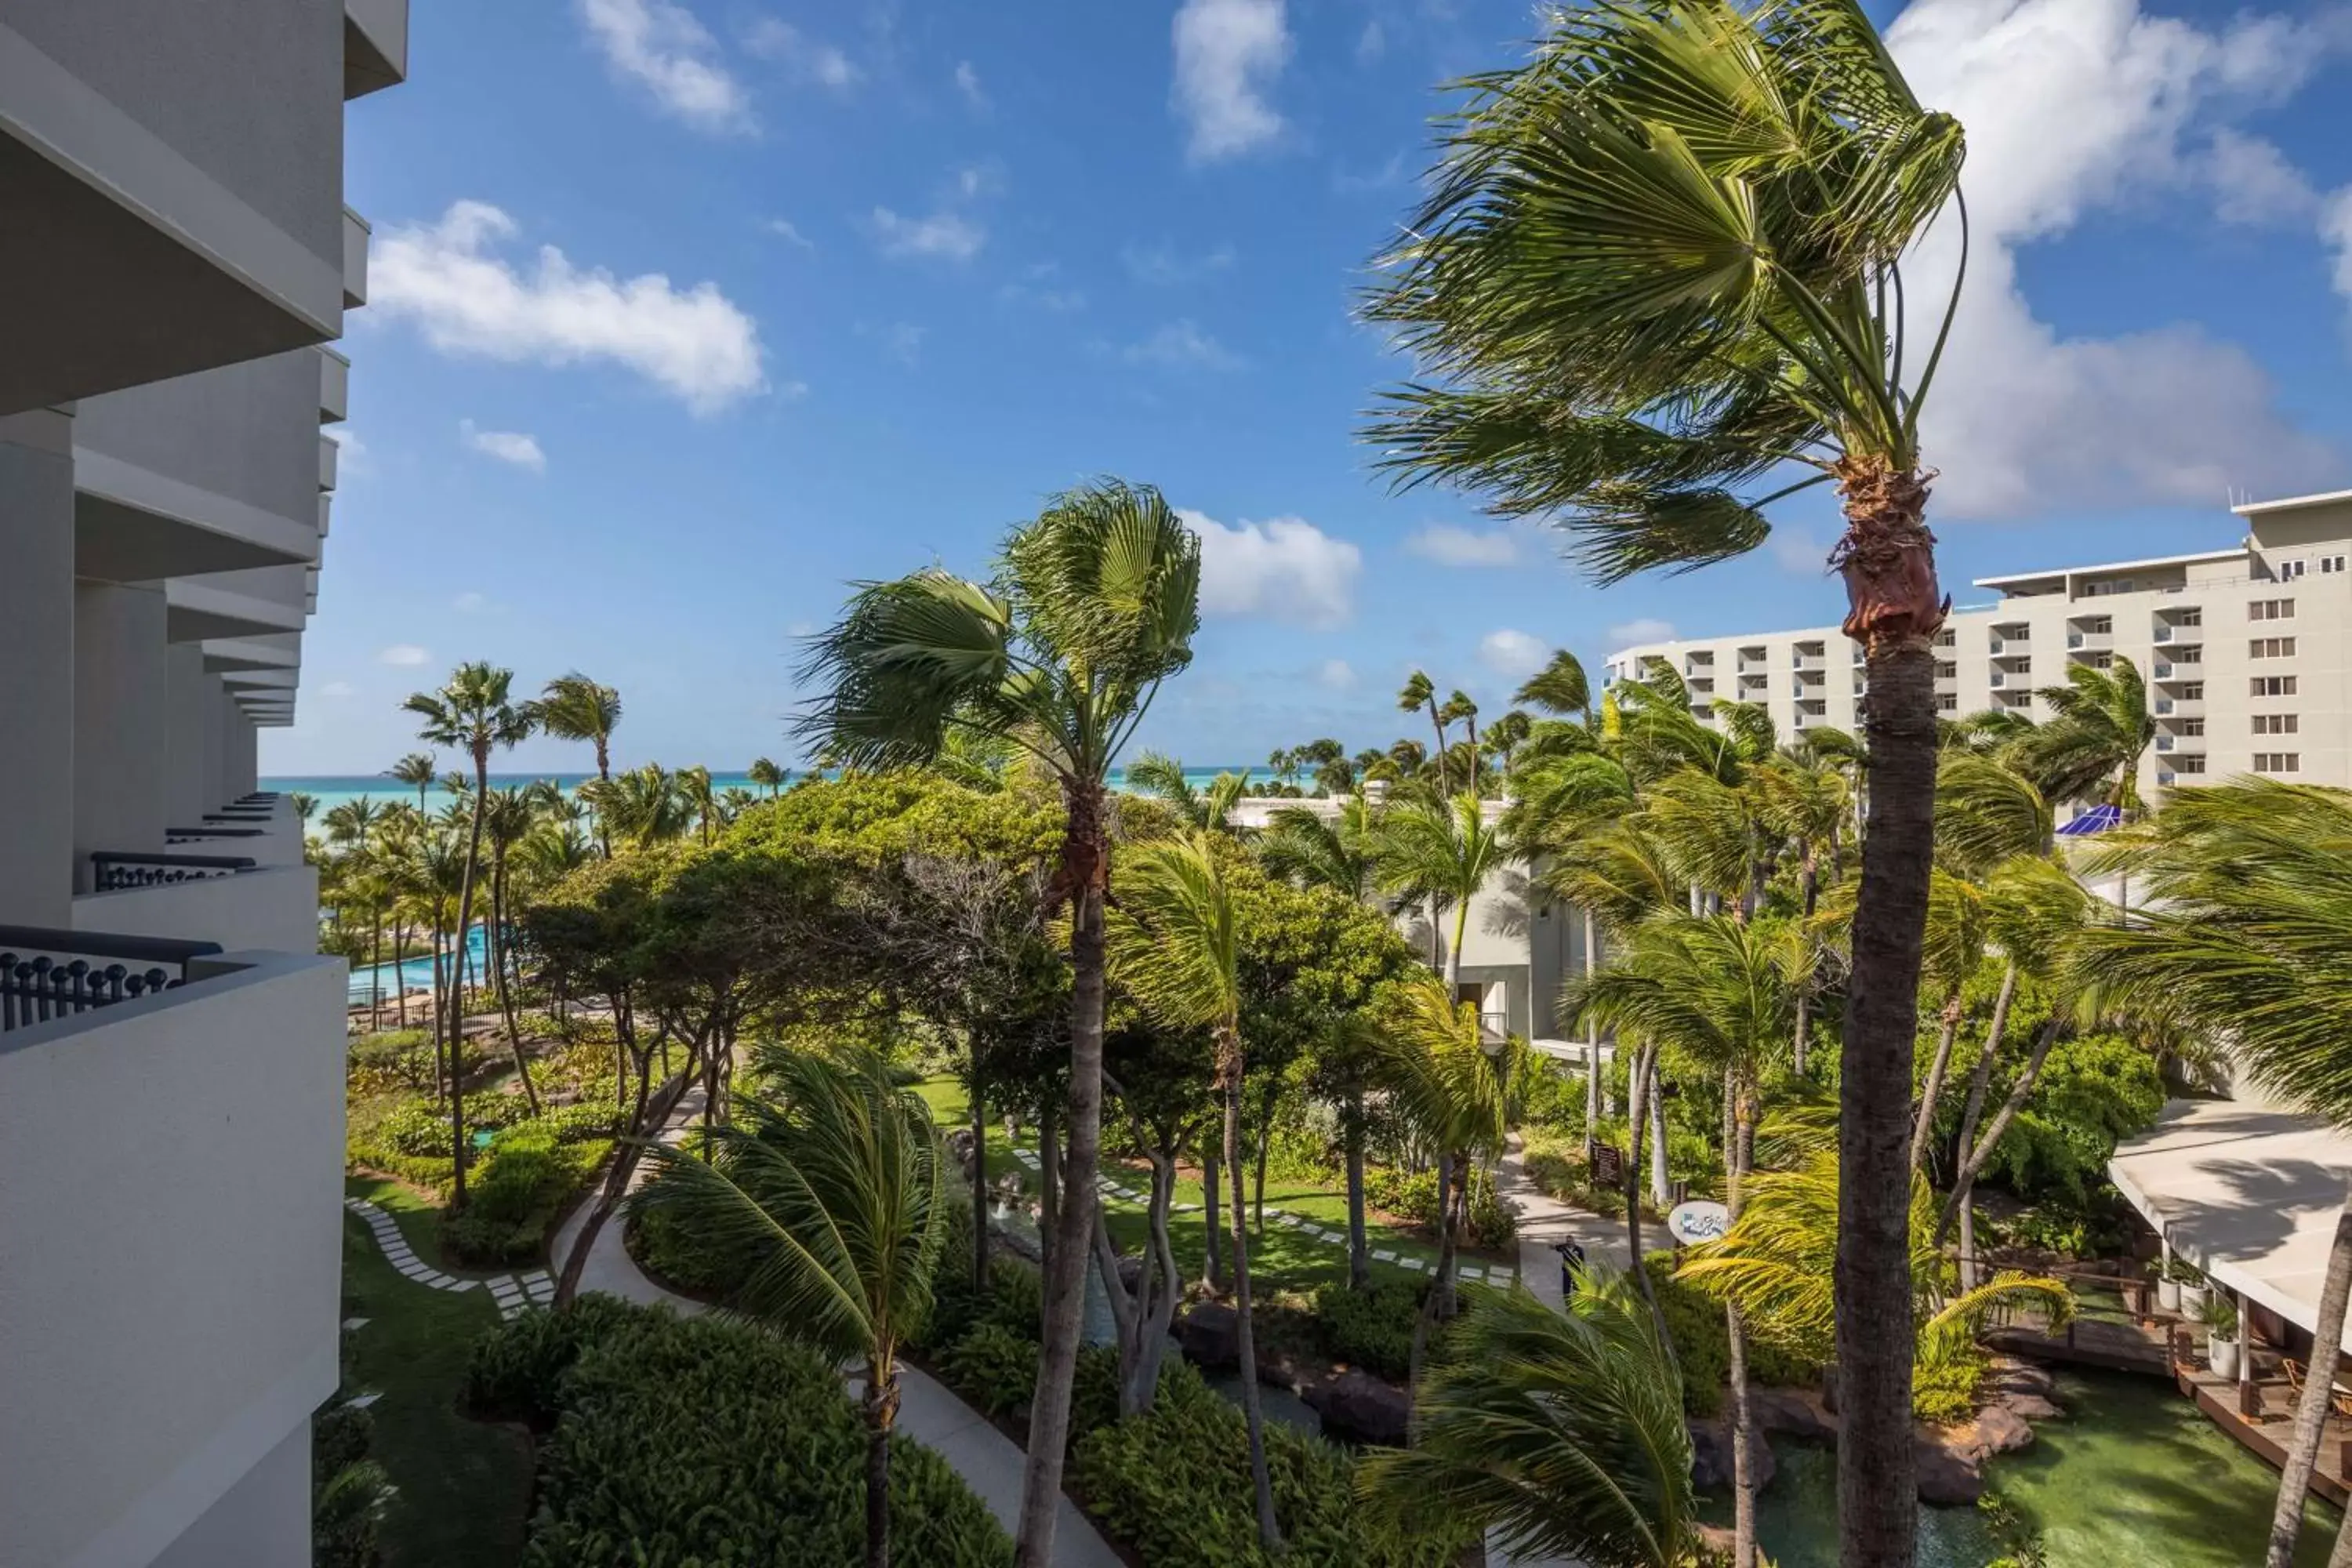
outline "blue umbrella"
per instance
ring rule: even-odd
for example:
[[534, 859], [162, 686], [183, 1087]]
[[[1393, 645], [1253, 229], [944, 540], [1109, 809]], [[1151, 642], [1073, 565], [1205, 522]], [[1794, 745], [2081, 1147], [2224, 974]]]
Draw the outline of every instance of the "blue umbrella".
[[2124, 817], [2121, 808], [2114, 804], [2102, 804], [2083, 813], [2056, 829], [2059, 836], [2090, 836], [2119, 826]]

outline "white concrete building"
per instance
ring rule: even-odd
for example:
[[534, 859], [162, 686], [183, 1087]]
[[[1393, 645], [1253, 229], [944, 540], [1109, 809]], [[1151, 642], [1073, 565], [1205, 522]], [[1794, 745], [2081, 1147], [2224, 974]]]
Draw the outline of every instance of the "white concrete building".
[[0, 730], [12, 752], [0, 783], [0, 1568], [294, 1568], [310, 1561], [309, 1416], [337, 1386], [344, 966], [316, 955], [317, 884], [285, 805], [255, 795], [257, 728], [291, 721], [304, 625], [316, 604], [337, 456], [321, 427], [343, 417], [349, 365], [329, 346], [365, 294], [366, 225], [342, 201], [345, 102], [405, 77], [407, 0], [0, 0]]
[[[1995, 601], [1955, 608], [1939, 637], [1938, 706], [1954, 717], [1992, 708], [2049, 717], [2036, 689], [2064, 685], [2067, 667], [2128, 658], [2147, 679], [2158, 734], [2140, 778], [2142, 792], [2253, 773], [2344, 787], [2352, 783], [2352, 491], [2245, 504], [2233, 510], [2250, 530], [2235, 545], [2205, 552], [1979, 578]], [[1718, 698], [1764, 704], [1786, 739], [1820, 724], [1854, 731], [1866, 684], [1860, 649], [1834, 626], [1670, 641], [1628, 647], [1608, 658], [1604, 683], [1636, 678], [1660, 659], [1685, 680], [1694, 711], [1706, 718]]]

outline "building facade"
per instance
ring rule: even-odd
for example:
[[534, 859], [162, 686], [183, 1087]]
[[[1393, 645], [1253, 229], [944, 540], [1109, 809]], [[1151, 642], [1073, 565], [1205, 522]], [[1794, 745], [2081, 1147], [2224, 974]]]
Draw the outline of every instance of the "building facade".
[[405, 78], [407, 0], [0, 0], [0, 731], [11, 742], [0, 808], [0, 1564], [7, 1568], [294, 1568], [310, 1561], [310, 1417], [338, 1385], [344, 966], [316, 954], [317, 885], [287, 805], [256, 794], [256, 731], [292, 721], [305, 624], [318, 604], [348, 364], [331, 345], [365, 294], [367, 226], [342, 200], [346, 103]]
[[[1950, 718], [1990, 710], [2050, 718], [2039, 689], [2065, 685], [2069, 668], [2129, 659], [2146, 679], [2157, 739], [2142, 764], [2142, 793], [2248, 773], [2347, 787], [2352, 775], [2352, 491], [2243, 504], [2234, 509], [2248, 531], [2236, 545], [2206, 552], [1977, 579], [1997, 599], [1953, 610], [1938, 638], [1936, 691], [1940, 710]], [[1624, 648], [1607, 658], [1605, 684], [1637, 678], [1661, 662], [1685, 681], [1694, 712], [1706, 719], [1718, 699], [1763, 704], [1786, 740], [1819, 725], [1856, 731], [1867, 682], [1860, 648], [1833, 626], [1669, 641]]]

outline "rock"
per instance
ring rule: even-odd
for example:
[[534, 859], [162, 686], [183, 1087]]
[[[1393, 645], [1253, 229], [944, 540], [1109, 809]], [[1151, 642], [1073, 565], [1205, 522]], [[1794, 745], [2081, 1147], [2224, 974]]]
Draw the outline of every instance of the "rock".
[[2034, 1432], [2025, 1420], [2008, 1408], [1996, 1405], [1979, 1411], [1973, 1421], [1944, 1434], [1941, 1444], [1963, 1460], [1979, 1465], [1993, 1456], [2023, 1448], [2034, 1442]]
[[1238, 1364], [1238, 1316], [1233, 1308], [1221, 1302], [1206, 1301], [1194, 1305], [1176, 1321], [1176, 1334], [1185, 1357], [1198, 1366], [1214, 1371]]
[[953, 1130], [947, 1133], [944, 1141], [946, 1149], [959, 1169], [970, 1177], [974, 1142], [971, 1130], [966, 1127]]
[[1402, 1389], [1360, 1369], [1349, 1369], [1318, 1382], [1309, 1382], [1298, 1391], [1303, 1400], [1321, 1417], [1326, 1436], [1380, 1445], [1402, 1446], [1407, 1436], [1411, 1403]]
[[[1736, 1483], [1736, 1468], [1732, 1436], [1727, 1420], [1693, 1420], [1687, 1423], [1693, 1447], [1693, 1487], [1702, 1491], [1728, 1491]], [[1752, 1436], [1750, 1455], [1754, 1484], [1759, 1492], [1769, 1483], [1777, 1470], [1777, 1463], [1764, 1433], [1759, 1427]]]
[[1915, 1435], [1918, 1494], [1920, 1501], [1939, 1506], [1973, 1505], [1984, 1492], [1983, 1478], [1977, 1465], [1946, 1445], [1941, 1434], [1923, 1430]]
[[1770, 1389], [1750, 1391], [1751, 1418], [1762, 1432], [1793, 1437], [1805, 1442], [1833, 1445], [1838, 1434], [1835, 1421], [1802, 1394], [1792, 1390]]
[[1118, 1258], [1118, 1274], [1123, 1288], [1131, 1297], [1139, 1289], [1143, 1272], [1143, 1258], [1139, 1255], [1125, 1255]]
[[2036, 1363], [2006, 1357], [1995, 1358], [1984, 1385], [1994, 1393], [2026, 1394], [2048, 1400], [2054, 1400], [2056, 1386], [2055, 1373], [2049, 1368]]
[[2060, 1418], [2064, 1413], [2061, 1407], [2051, 1400], [2041, 1395], [2021, 1393], [2017, 1394], [1997, 1394], [1995, 1397], [1998, 1407], [2026, 1422], [2046, 1421]]

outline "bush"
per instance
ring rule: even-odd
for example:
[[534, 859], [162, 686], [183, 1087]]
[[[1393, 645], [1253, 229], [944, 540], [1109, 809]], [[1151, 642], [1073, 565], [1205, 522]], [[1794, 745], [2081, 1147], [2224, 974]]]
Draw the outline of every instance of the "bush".
[[[567, 1568], [579, 1563], [851, 1565], [864, 1559], [864, 1423], [834, 1369], [821, 1354], [755, 1329], [588, 1296], [560, 1315], [528, 1311], [477, 1345], [466, 1392], [470, 1409], [492, 1416], [522, 1415], [542, 1433], [534, 1516], [521, 1560], [526, 1568]], [[938, 1455], [906, 1439], [893, 1440], [889, 1498], [894, 1553], [899, 1561], [949, 1568], [1004, 1568], [1012, 1547], [985, 1508]]]
[[619, 1114], [609, 1100], [548, 1108], [536, 1121], [536, 1124], [551, 1131], [560, 1143], [574, 1143], [591, 1139], [614, 1137], [618, 1131]]
[[561, 1144], [553, 1129], [538, 1121], [517, 1124], [496, 1137], [470, 1180], [467, 1207], [442, 1219], [443, 1244], [460, 1260], [492, 1265], [522, 1262], [537, 1258], [567, 1205], [593, 1178], [612, 1146], [608, 1139]]
[[392, 1489], [382, 1467], [370, 1458], [374, 1424], [368, 1409], [344, 1405], [318, 1411], [312, 1421], [313, 1568], [374, 1568], [381, 1562], [377, 1531]]
[[982, 1322], [946, 1348], [939, 1358], [939, 1374], [965, 1400], [992, 1417], [1006, 1416], [1029, 1403], [1034, 1393], [1039, 1342], [994, 1322]]
[[352, 1094], [363, 1098], [405, 1089], [421, 1089], [429, 1082], [432, 1068], [432, 1042], [425, 1030], [414, 1029], [385, 1031], [355, 1038], [350, 1046], [347, 1087]]
[[[1675, 1256], [1671, 1250], [1650, 1253], [1643, 1262], [1658, 1295], [1659, 1305], [1682, 1370], [1685, 1409], [1694, 1415], [1712, 1415], [1720, 1410], [1728, 1379], [1729, 1348], [1727, 1323], [1721, 1305], [1693, 1284], [1675, 1276]], [[1747, 1358], [1751, 1387], [1807, 1387], [1818, 1383], [1822, 1368], [1750, 1336]]]
[[[1408, 1220], [1433, 1233], [1439, 1228], [1435, 1171], [1410, 1173], [1391, 1168], [1379, 1168], [1367, 1173], [1366, 1199], [1370, 1205]], [[1508, 1246], [1516, 1238], [1516, 1216], [1501, 1201], [1491, 1180], [1479, 1172], [1474, 1177], [1463, 1242], [1475, 1247], [1497, 1248]]]
[[[1110, 1537], [1130, 1549], [1146, 1568], [1230, 1568], [1269, 1563], [1258, 1542], [1244, 1419], [1239, 1409], [1208, 1386], [1190, 1365], [1173, 1357], [1164, 1367], [1152, 1411], [1101, 1427], [1077, 1444], [1071, 1472], [1074, 1488]], [[1265, 1431], [1276, 1510], [1286, 1536], [1285, 1568], [1445, 1568], [1475, 1538], [1474, 1532], [1433, 1517], [1431, 1535], [1408, 1541], [1371, 1522], [1355, 1504], [1353, 1460], [1343, 1449], [1272, 1421]]]
[[447, 1114], [424, 1100], [408, 1101], [377, 1121], [373, 1133], [375, 1142], [403, 1156], [447, 1158], [452, 1130]]
[[1412, 1337], [1426, 1289], [1419, 1280], [1388, 1279], [1360, 1291], [1340, 1283], [1326, 1283], [1314, 1292], [1315, 1321], [1322, 1350], [1333, 1360], [1355, 1365], [1391, 1380], [1408, 1376]]
[[1914, 1368], [1913, 1414], [1921, 1421], [1937, 1425], [1949, 1425], [1969, 1419], [1976, 1411], [1978, 1391], [1989, 1365], [1982, 1353], [1972, 1349], [1943, 1356], [1923, 1359]]

